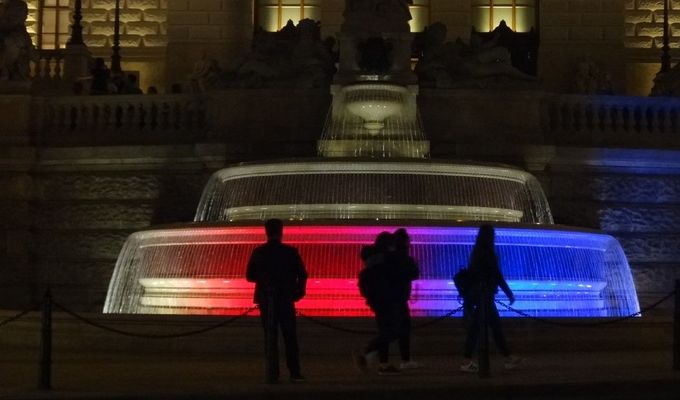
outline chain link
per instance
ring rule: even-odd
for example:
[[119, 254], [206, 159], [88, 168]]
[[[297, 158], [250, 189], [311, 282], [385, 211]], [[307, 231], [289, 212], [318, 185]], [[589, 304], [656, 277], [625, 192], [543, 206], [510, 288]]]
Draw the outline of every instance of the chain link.
[[[306, 315], [299, 311], [296, 313], [301, 317], [311, 322], [324, 327], [342, 332], [354, 334], [373, 335], [377, 332], [373, 331], [347, 328], [326, 322], [320, 319]], [[412, 329], [421, 329], [444, 320], [452, 316], [462, 310], [464, 307], [462, 306], [458, 308], [450, 311], [443, 315], [423, 323], [414, 325]]]
[[672, 292], [650, 305], [642, 309], [638, 312], [625, 316], [603, 321], [591, 322], [582, 322], [574, 323], [564, 322], [533, 316], [521, 310], [514, 308], [509, 305], [497, 300], [496, 303], [517, 314], [542, 323], [559, 326], [568, 327], [593, 327], [613, 324], [621, 322], [640, 316], [644, 313], [649, 311], [655, 308], [675, 295], [677, 291], [673, 290]]
[[91, 320], [76, 313], [53, 301], [52, 304], [67, 314], [87, 324], [100, 329], [126, 336], [154, 339], [164, 339], [191, 336], [207, 332], [227, 325], [247, 315], [258, 307], [253, 306], [241, 314], [237, 315], [213, 325], [204, 328], [191, 331], [174, 334], [147, 334], [131, 332], [109, 327]]
[[35, 311], [37, 308], [37, 306], [30, 309], [28, 309], [21, 312], [0, 322], [0, 327], [1, 327], [17, 320], [30, 313], [31, 312]]

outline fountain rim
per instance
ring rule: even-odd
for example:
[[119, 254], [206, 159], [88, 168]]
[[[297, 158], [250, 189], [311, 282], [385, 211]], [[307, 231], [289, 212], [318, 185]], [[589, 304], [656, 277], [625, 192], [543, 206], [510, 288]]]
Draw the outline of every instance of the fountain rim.
[[[230, 180], [258, 176], [333, 174], [339, 175], [357, 173], [378, 175], [382, 174], [435, 175], [464, 175], [466, 170], [473, 171], [476, 167], [486, 171], [478, 177], [489, 177], [513, 180], [524, 183], [537, 179], [534, 175], [524, 169], [510, 165], [498, 163], [489, 163], [459, 160], [428, 159], [412, 158], [396, 158], [380, 159], [365, 157], [360, 158], [344, 157], [327, 158], [323, 157], [300, 157], [271, 160], [243, 162], [225, 166], [213, 172], [212, 177], [217, 177], [224, 182]], [[343, 167], [337, 170], [326, 169], [334, 164]], [[281, 166], [270, 171], [265, 169]], [[417, 170], [416, 167], [421, 167], [422, 171]], [[456, 172], [455, 168], [461, 169]]]
[[[557, 224], [533, 224], [504, 222], [472, 221], [452, 222], [432, 220], [413, 220], [391, 219], [354, 219], [350, 220], [324, 219], [317, 220], [284, 220], [284, 228], [289, 227], [374, 227], [383, 226], [387, 228], [395, 227], [416, 228], [478, 228], [484, 225], [492, 225], [494, 229], [513, 230], [525, 230], [548, 231], [591, 234], [614, 237], [603, 231], [595, 229]], [[168, 230], [187, 230], [205, 228], [209, 229], [262, 227], [264, 234], [264, 221], [255, 224], [253, 220], [228, 222], [224, 221], [199, 221], [154, 225], [135, 231], [130, 235], [145, 232]]]

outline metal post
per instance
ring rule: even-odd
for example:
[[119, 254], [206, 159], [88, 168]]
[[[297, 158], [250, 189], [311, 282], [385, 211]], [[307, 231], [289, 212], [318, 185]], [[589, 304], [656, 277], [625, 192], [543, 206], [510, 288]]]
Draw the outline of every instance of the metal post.
[[488, 378], [490, 374], [489, 344], [488, 321], [488, 290], [486, 277], [482, 276], [480, 295], [478, 307], [479, 319], [479, 340], [478, 363], [479, 368], [478, 375], [481, 378]]
[[51, 292], [48, 288], [44, 297], [42, 309], [41, 326], [40, 355], [39, 377], [38, 388], [42, 390], [50, 390], [51, 388], [52, 345], [52, 299]]
[[116, 0], [115, 3], [114, 31], [114, 32], [111, 61], [111, 72], [116, 75], [122, 74], [121, 62], [120, 49], [120, 0]]
[[668, 72], [671, 68], [671, 61], [669, 41], [670, 41], [669, 24], [669, 0], [664, 0], [664, 7], [663, 14], [664, 12], [663, 33], [663, 41], [661, 61], [661, 68], [660, 72], [663, 73]]
[[680, 370], [680, 279], [676, 279], [675, 284], [675, 289], [673, 323], [674, 330], [673, 339], [673, 370]]
[[72, 25], [71, 36], [68, 43], [72, 45], [80, 45], [84, 44], [82, 33], [82, 26], [81, 22], [82, 18], [82, 0], [75, 0], [73, 16], [73, 23]]

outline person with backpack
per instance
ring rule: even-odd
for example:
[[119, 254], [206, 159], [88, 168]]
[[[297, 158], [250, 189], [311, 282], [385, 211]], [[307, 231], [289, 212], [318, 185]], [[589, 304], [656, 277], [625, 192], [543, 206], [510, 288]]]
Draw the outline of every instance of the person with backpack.
[[421, 364], [411, 359], [410, 345], [411, 333], [411, 318], [409, 304], [413, 281], [419, 279], [420, 273], [417, 262], [410, 255], [410, 237], [405, 228], [399, 228], [394, 233], [394, 249], [391, 259], [396, 275], [400, 289], [397, 300], [396, 309], [397, 314], [396, 318], [400, 319], [400, 331], [398, 339], [398, 343], [401, 357], [401, 362], [399, 367], [401, 370], [421, 368]]
[[[515, 298], [500, 269], [497, 255], [495, 251], [495, 229], [490, 225], [481, 225], [470, 257], [469, 266], [466, 272], [459, 272], [454, 277], [454, 281], [464, 301], [464, 316], [466, 323], [466, 335], [464, 351], [465, 362], [459, 367], [462, 372], [477, 373], [480, 367], [472, 358], [475, 349], [480, 335], [481, 323], [486, 323], [491, 330], [497, 347], [505, 359], [505, 365], [506, 369], [516, 368], [522, 362], [521, 358], [511, 355], [501, 324], [500, 317], [495, 302], [495, 297], [499, 287], [507, 296], [510, 304], [514, 304]], [[483, 304], [486, 309], [486, 321], [480, 321], [480, 308]]]
[[370, 353], [377, 352], [379, 358], [378, 375], [395, 375], [400, 373], [399, 369], [389, 363], [389, 344], [398, 339], [401, 332], [398, 305], [398, 299], [400, 288], [395, 269], [392, 264], [394, 245], [394, 236], [388, 232], [382, 232], [376, 238], [374, 245], [362, 247], [361, 256], [365, 266], [359, 274], [358, 284], [361, 295], [366, 299], [366, 303], [374, 314], [378, 332], [377, 336], [370, 340], [366, 347], [361, 351], [353, 353], [354, 364], [362, 371], [367, 368], [367, 357]]

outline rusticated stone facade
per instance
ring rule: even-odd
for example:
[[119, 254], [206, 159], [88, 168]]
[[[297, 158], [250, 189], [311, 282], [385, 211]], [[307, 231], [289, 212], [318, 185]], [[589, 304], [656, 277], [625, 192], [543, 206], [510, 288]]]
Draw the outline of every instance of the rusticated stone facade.
[[[664, 0], [626, 0], [625, 25], [625, 44], [627, 48], [644, 49], [660, 48], [662, 46], [664, 13], [663, 15]], [[672, 39], [670, 44], [672, 48], [677, 48], [678, 44], [677, 40], [680, 36], [680, 1], [676, 0], [671, 0], [669, 14], [670, 32]]]
[[[121, 0], [120, 4], [121, 10], [120, 14], [121, 28], [121, 46], [125, 48], [152, 48], [165, 47], [167, 43], [167, 0]], [[113, 42], [115, 11], [115, 0], [82, 0], [82, 7], [83, 20], [82, 21], [84, 38], [87, 45], [92, 48], [110, 47]], [[35, 25], [38, 18], [38, 0], [28, 0], [30, 12], [29, 30], [34, 36], [38, 29]]]

